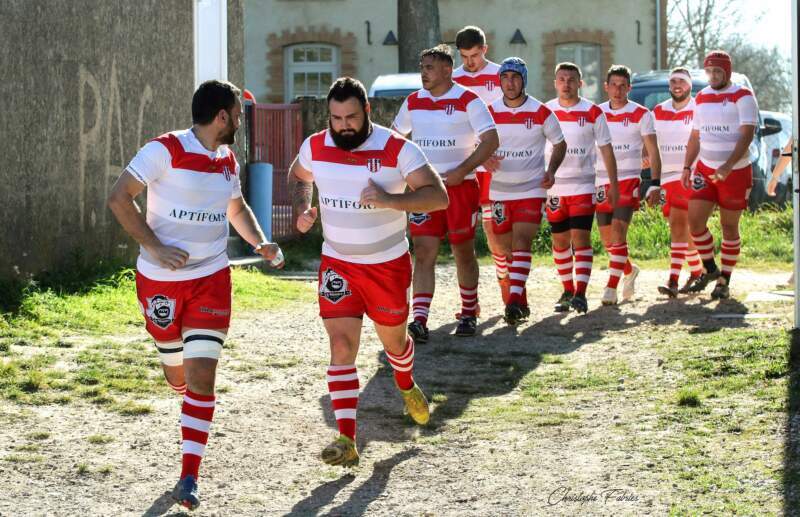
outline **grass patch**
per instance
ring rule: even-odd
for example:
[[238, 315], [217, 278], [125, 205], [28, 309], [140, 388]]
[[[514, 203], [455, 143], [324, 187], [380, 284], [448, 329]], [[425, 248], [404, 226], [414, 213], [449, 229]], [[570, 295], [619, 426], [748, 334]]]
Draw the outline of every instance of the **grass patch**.
[[3, 460], [12, 463], [38, 463], [44, 461], [44, 455], [26, 454], [11, 454], [4, 457]]
[[26, 435], [29, 439], [36, 440], [45, 440], [49, 438], [50, 438], [51, 434], [49, 432], [43, 431], [35, 431], [37, 432], [28, 433], [30, 434]]
[[677, 403], [679, 406], [694, 407], [698, 407], [701, 405], [700, 396], [697, 390], [690, 388], [682, 388], [677, 395]]
[[108, 435], [97, 434], [99, 435], [91, 435], [87, 437], [87, 441], [91, 444], [98, 445], [106, 444], [114, 441], [114, 438]]
[[148, 404], [143, 404], [128, 400], [122, 403], [116, 404], [112, 407], [113, 410], [123, 415], [130, 416], [142, 415], [151, 413], [153, 410], [152, 406]]

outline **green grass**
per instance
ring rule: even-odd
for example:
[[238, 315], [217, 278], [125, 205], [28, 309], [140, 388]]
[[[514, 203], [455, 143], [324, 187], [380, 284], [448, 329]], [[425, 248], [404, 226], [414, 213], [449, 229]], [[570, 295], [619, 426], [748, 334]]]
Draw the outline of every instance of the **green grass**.
[[107, 435], [100, 434], [98, 435], [91, 435], [87, 437], [87, 441], [91, 444], [97, 445], [101, 445], [109, 443], [114, 441], [114, 437]]

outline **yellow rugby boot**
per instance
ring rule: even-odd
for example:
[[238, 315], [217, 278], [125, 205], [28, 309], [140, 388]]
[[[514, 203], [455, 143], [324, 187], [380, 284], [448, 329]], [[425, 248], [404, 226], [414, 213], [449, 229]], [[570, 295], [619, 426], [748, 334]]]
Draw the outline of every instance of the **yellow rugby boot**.
[[421, 425], [426, 425], [430, 418], [430, 412], [428, 402], [425, 395], [415, 382], [411, 389], [405, 390], [399, 389], [405, 403], [406, 411], [416, 424]]
[[323, 449], [321, 456], [322, 461], [328, 465], [348, 467], [357, 466], [359, 462], [359, 456], [355, 442], [345, 435], [340, 435], [337, 439]]

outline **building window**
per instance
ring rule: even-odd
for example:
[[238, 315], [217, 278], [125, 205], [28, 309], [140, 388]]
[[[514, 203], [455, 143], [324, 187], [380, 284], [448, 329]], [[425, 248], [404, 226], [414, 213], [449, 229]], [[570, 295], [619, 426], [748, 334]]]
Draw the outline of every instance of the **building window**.
[[304, 96], [317, 97], [326, 97], [329, 88], [335, 78], [339, 76], [339, 50], [336, 46], [321, 44], [300, 44], [286, 47], [284, 60], [286, 84], [285, 91], [285, 101], [290, 102], [295, 98]]
[[600, 45], [588, 43], [574, 43], [556, 44], [556, 63], [567, 61], [575, 63], [581, 68], [584, 85], [580, 92], [582, 96], [592, 101], [597, 103], [601, 102], [602, 90], [601, 86], [603, 80], [600, 68], [601, 52]]

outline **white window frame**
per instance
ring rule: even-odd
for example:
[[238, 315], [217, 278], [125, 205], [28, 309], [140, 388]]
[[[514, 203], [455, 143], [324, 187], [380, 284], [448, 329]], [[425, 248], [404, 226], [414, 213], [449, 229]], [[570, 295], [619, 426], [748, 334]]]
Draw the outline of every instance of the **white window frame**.
[[[581, 95], [594, 102], [598, 103], [602, 101], [604, 92], [603, 87], [604, 77], [601, 69], [602, 63], [602, 46], [596, 43], [581, 41], [557, 43], [555, 48], [556, 62], [570, 61], [578, 65], [582, 72], [584, 82], [587, 82], [587, 77], [590, 77], [588, 63], [584, 63], [582, 57], [582, 49], [585, 47], [593, 47], [597, 49], [597, 72], [594, 78], [597, 81], [596, 86], [596, 93], [591, 95], [587, 93], [585, 88], [582, 89]], [[574, 47], [571, 56], [563, 56], [563, 47], [568, 47], [570, 46]], [[562, 51], [561, 55], [559, 52], [560, 48]]]
[[[333, 81], [340, 76], [340, 48], [335, 45], [323, 43], [302, 43], [284, 47], [284, 76], [285, 80], [284, 97], [286, 103], [290, 102], [299, 95], [295, 92], [294, 81], [294, 73], [330, 73]], [[294, 50], [299, 48], [331, 49], [332, 62], [294, 62]], [[316, 96], [322, 96], [326, 95], [329, 85], [321, 85]]]

